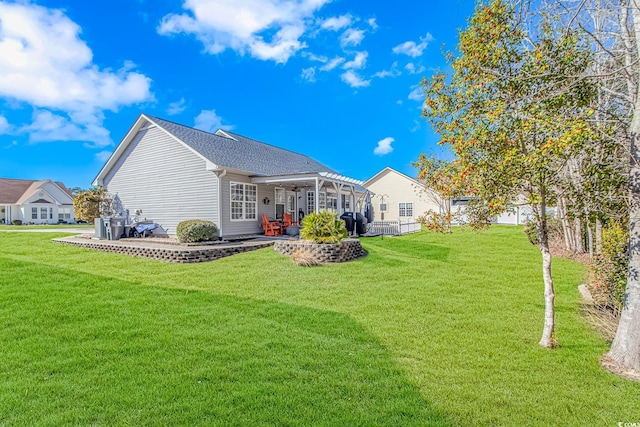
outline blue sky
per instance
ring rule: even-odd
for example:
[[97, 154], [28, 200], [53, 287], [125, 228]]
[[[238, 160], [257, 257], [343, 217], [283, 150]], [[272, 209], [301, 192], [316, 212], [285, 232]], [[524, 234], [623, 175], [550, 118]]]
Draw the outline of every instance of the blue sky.
[[87, 189], [99, 170], [141, 112], [212, 132], [221, 128], [310, 156], [343, 174], [363, 181], [388, 166], [414, 177], [417, 173], [411, 164], [421, 152], [440, 153], [436, 136], [421, 117], [421, 78], [446, 65], [441, 51], [455, 49], [458, 29], [464, 27], [475, 6], [475, 0], [401, 0], [397, 1], [293, 0], [55, 0], [0, 2], [0, 177], [31, 179], [50, 178]]

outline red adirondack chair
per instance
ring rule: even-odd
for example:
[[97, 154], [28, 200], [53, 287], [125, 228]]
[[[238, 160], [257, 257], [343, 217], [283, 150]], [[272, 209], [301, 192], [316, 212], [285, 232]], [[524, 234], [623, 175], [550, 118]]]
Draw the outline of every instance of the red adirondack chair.
[[297, 226], [298, 224], [298, 222], [294, 222], [293, 223], [291, 214], [287, 213], [284, 213], [283, 216], [283, 225], [285, 229], [289, 226]]
[[277, 236], [281, 235], [281, 224], [276, 221], [270, 221], [266, 214], [263, 214], [262, 221], [262, 226], [266, 237], [267, 236]]

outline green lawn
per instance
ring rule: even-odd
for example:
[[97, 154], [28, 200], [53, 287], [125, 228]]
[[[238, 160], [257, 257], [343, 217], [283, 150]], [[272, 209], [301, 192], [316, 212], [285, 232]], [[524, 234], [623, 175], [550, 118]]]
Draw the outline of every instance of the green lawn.
[[37, 224], [29, 225], [18, 225], [4, 224], [0, 224], [0, 230], [12, 230], [35, 229], [51, 229], [53, 230], [69, 228], [87, 228], [91, 229], [94, 228], [94, 224], [45, 224], [35, 225]]
[[566, 260], [554, 260], [559, 348], [551, 351], [537, 346], [542, 327], [543, 291], [539, 254], [519, 228], [496, 227], [484, 234], [460, 230], [449, 236], [424, 233], [394, 238], [362, 240], [370, 256], [350, 263], [312, 268], [299, 267], [269, 248], [202, 264], [180, 265], [97, 252], [51, 243], [50, 238], [64, 234], [0, 233], [0, 425], [324, 425], [328, 426], [469, 425], [596, 425], [611, 426], [640, 420], [640, 384], [627, 382], [601, 370], [597, 360], [609, 347], [580, 317], [577, 287], [586, 272], [582, 266]]

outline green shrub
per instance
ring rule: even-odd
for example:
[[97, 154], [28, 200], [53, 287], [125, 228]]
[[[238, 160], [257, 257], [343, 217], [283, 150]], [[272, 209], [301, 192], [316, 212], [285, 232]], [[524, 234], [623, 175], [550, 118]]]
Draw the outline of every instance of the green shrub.
[[22, 221], [18, 219], [16, 219], [11, 221], [12, 225], [22, 225]]
[[179, 223], [176, 229], [176, 232], [178, 240], [183, 243], [191, 243], [209, 241], [217, 239], [217, 227], [213, 222], [204, 220], [187, 220]]
[[339, 243], [348, 236], [344, 221], [338, 218], [337, 214], [327, 211], [317, 213], [311, 213], [303, 218], [302, 223], [302, 227], [300, 231], [300, 237], [306, 240], [310, 240], [316, 243]]
[[617, 316], [620, 314], [624, 300], [624, 296], [627, 280], [627, 271], [629, 258], [628, 253], [629, 233], [620, 222], [612, 220], [603, 228], [602, 239], [602, 249], [600, 255], [597, 256], [593, 267], [595, 280], [590, 287], [596, 301], [610, 310]]
[[[548, 238], [550, 242], [558, 241], [562, 239], [563, 233], [562, 224], [559, 218], [553, 217], [547, 217]], [[538, 233], [536, 225], [534, 221], [529, 220], [525, 224], [523, 229], [530, 243], [534, 245], [538, 245], [540, 241], [539, 240]]]

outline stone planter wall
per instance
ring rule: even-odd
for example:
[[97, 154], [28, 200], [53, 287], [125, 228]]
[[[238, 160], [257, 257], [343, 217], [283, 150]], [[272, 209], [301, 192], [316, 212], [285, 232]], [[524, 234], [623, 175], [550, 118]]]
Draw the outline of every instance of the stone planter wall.
[[365, 256], [369, 253], [363, 249], [359, 240], [352, 239], [348, 239], [338, 244], [318, 244], [303, 240], [288, 240], [276, 241], [274, 244], [274, 250], [279, 253], [287, 256], [291, 256], [295, 253], [312, 256], [321, 263], [332, 263], [345, 262]]
[[264, 242], [256, 244], [246, 245], [236, 245], [226, 246], [220, 245], [209, 247], [177, 247], [173, 245], [169, 245], [165, 248], [161, 247], [130, 246], [121, 244], [111, 244], [103, 242], [99, 242], [94, 243], [90, 241], [72, 240], [68, 238], [54, 239], [54, 242], [83, 247], [89, 249], [123, 254], [177, 263], [195, 263], [215, 260], [220, 258], [258, 249], [272, 245], [272, 242]]

